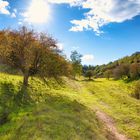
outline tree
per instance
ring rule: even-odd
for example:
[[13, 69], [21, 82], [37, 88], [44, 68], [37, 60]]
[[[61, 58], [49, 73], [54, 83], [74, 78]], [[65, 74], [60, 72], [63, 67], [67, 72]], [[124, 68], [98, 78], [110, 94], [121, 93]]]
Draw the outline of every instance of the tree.
[[76, 51], [72, 51], [71, 53], [71, 57], [70, 55], [73, 71], [72, 69], [72, 72], [75, 80], [76, 75], [80, 75], [82, 71], [81, 58], [83, 56]]
[[89, 68], [87, 65], [83, 65], [82, 67], [82, 71], [83, 75], [85, 75], [86, 71], [90, 69]]
[[124, 78], [125, 77], [130, 78], [129, 69], [129, 65], [127, 64], [123, 64], [119, 65], [116, 69], [115, 68], [113, 73], [115, 78], [116, 79]]
[[0, 31], [0, 58], [3, 64], [6, 64], [15, 68], [18, 68], [23, 74], [23, 85], [26, 86], [28, 85], [28, 80], [30, 76], [32, 76], [36, 75], [42, 77], [40, 78], [52, 77], [56, 78], [63, 75], [68, 75], [69, 64], [68, 63], [63, 56], [62, 56], [58, 53], [57, 48], [56, 41], [51, 37], [47, 35], [42, 33], [40, 34], [36, 33], [32, 30], [28, 30], [25, 26], [20, 29], [15, 31], [10, 30], [6, 30]]
[[93, 75], [93, 71], [91, 70], [87, 70], [85, 74], [86, 75], [84, 76], [89, 78], [90, 81]]
[[130, 75], [131, 79], [138, 79], [140, 76], [140, 64], [136, 63], [134, 63], [130, 65]]
[[112, 71], [111, 70], [107, 70], [104, 72], [104, 76], [109, 80], [112, 74]]

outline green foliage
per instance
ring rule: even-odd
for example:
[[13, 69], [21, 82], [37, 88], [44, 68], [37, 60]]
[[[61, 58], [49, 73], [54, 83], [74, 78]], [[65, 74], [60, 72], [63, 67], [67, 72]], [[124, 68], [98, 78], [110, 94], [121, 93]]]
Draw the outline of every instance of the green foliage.
[[109, 80], [110, 79], [112, 75], [112, 71], [110, 70], [108, 70], [104, 72], [104, 76]]
[[80, 65], [81, 61], [81, 57], [83, 56], [76, 51], [72, 51], [71, 54], [71, 56], [70, 57], [72, 62], [75, 63], [79, 63]]
[[87, 70], [85, 74], [86, 75], [84, 76], [89, 78], [90, 81], [93, 76], [93, 71], [91, 70]]
[[0, 72], [4, 73], [13, 74], [17, 74], [15, 75], [19, 74], [20, 76], [21, 72], [19, 70], [9, 66], [8, 65], [0, 64]]
[[70, 55], [72, 66], [72, 73], [75, 79], [76, 75], [81, 75], [82, 71], [81, 58], [83, 56], [76, 51], [72, 51], [74, 52], [71, 52], [71, 57]]
[[137, 52], [131, 55], [132, 56], [127, 56], [118, 60], [117, 60], [113, 62], [107, 63], [109, 64], [98, 66], [97, 64], [94, 69], [94, 73], [95, 77], [106, 77], [106, 71], [108, 71], [109, 70], [113, 72], [113, 75], [112, 76], [116, 79], [122, 79], [122, 78], [124, 79], [129, 78], [127, 79], [132, 80], [139, 79], [140, 77], [140, 52]]

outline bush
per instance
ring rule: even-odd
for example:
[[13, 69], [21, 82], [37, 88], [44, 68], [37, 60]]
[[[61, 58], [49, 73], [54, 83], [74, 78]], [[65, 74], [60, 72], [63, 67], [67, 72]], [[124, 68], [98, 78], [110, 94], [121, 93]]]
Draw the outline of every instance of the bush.
[[93, 76], [93, 71], [92, 70], [88, 70], [85, 74], [86, 75], [84, 76], [89, 78], [90, 81]]
[[112, 71], [110, 70], [106, 70], [104, 73], [104, 77], [108, 79], [109, 80], [112, 75]]
[[131, 77], [129, 75], [129, 65], [127, 64], [123, 64], [119, 65], [116, 69], [115, 68], [113, 74], [115, 79], [123, 79]]
[[130, 65], [130, 76], [132, 80], [138, 79], [140, 76], [140, 64], [136, 63], [134, 63]]
[[138, 81], [135, 86], [134, 88], [134, 92], [133, 95], [136, 99], [140, 99], [140, 81]]

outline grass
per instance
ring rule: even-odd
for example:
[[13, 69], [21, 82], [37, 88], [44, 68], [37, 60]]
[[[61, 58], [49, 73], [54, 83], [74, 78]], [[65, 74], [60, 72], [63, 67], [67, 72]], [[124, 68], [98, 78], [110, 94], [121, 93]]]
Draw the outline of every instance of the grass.
[[34, 140], [70, 140], [92, 140], [90, 139], [99, 140], [105, 140], [106, 133], [103, 129], [103, 126], [98, 121], [95, 115], [94, 110], [98, 108], [106, 113], [113, 118], [119, 131], [122, 132], [132, 139], [139, 140], [140, 136], [140, 101], [135, 99], [131, 97], [132, 89], [134, 83], [126, 83], [122, 81], [118, 81], [102, 79], [98, 79], [91, 81], [75, 81], [65, 78], [64, 79], [64, 84], [61, 86], [52, 80], [49, 81], [49, 87], [40, 80], [36, 78], [30, 80], [30, 85], [28, 89], [23, 89], [21, 85], [22, 77], [4, 74], [0, 74], [0, 81], [1, 89], [0, 99], [2, 99], [0, 112], [3, 114], [6, 107], [8, 114], [6, 120], [4, 124], [0, 126], [0, 139], [5, 140], [27, 140], [31, 138]]
[[[90, 83], [86, 84], [86, 86], [90, 91], [94, 92], [93, 98], [94, 98], [96, 106], [97, 106], [102, 110], [111, 116], [115, 121], [117, 125], [118, 130], [119, 130], [125, 134], [129, 137], [135, 140], [139, 140], [140, 136], [140, 132], [139, 134], [140, 128], [140, 101], [135, 99], [131, 97], [133, 83], [127, 83], [127, 84], [122, 81], [108, 81], [104, 79], [100, 79], [96, 81], [98, 82]], [[99, 82], [98, 83], [98, 84], [95, 83]]]
[[93, 139], [96, 140], [105, 140], [105, 132], [101, 129], [102, 125], [98, 122], [93, 111], [92, 111], [87, 107], [73, 98], [72, 99], [65, 95], [60, 94], [65, 91], [70, 92], [71, 89], [67, 87], [61, 87], [52, 80], [49, 82], [51, 86], [56, 88], [54, 89], [47, 86], [41, 81], [37, 79], [30, 79], [30, 85], [28, 89], [23, 89], [21, 85], [22, 77], [4, 74], [0, 74], [0, 108], [1, 106], [0, 114], [3, 122], [0, 126], [0, 139], [3, 140], [85, 140], [89, 140]]

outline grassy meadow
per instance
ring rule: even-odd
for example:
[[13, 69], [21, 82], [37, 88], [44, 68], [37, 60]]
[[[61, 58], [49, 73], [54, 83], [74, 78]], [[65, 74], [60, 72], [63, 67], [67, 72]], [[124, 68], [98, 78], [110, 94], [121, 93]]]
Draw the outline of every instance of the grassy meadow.
[[126, 83], [122, 81], [107, 80], [103, 78], [101, 79], [96, 79], [92, 81], [88, 81], [81, 78], [81, 79], [76, 81], [65, 78], [63, 78], [63, 83], [59, 84], [53, 80], [49, 80], [48, 86], [42, 81], [37, 78], [30, 78], [29, 82], [29, 86], [26, 90], [22, 85], [22, 76], [10, 75], [1, 73], [0, 76], [0, 130], [0, 139], [3, 140], [93, 140], [107, 140], [107, 134], [102, 123], [98, 121], [95, 112], [97, 109], [101, 110], [113, 118], [116, 124], [117, 129], [121, 132], [125, 134], [130, 138], [135, 140], [139, 140], [140, 136], [140, 102], [132, 97], [131, 96], [133, 89], [132, 87], [135, 82]]

